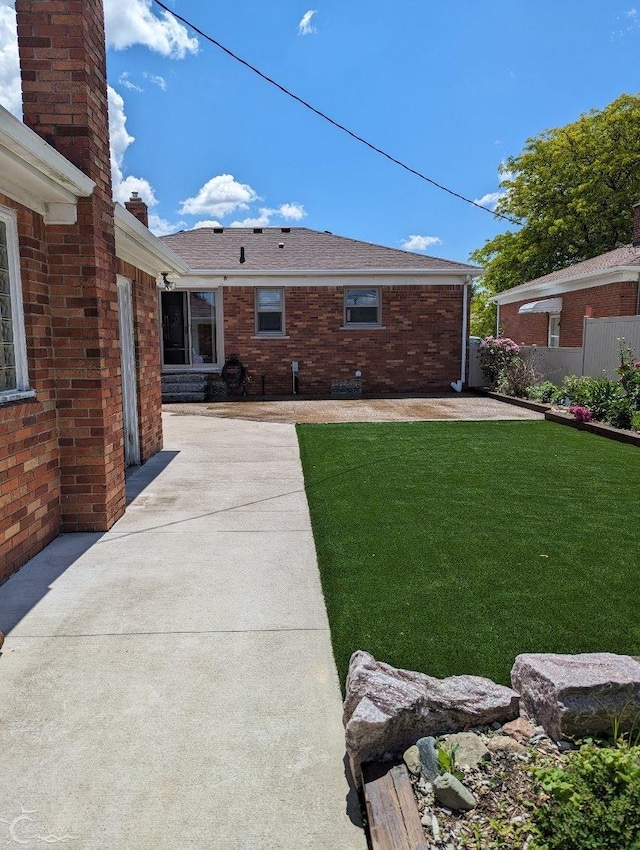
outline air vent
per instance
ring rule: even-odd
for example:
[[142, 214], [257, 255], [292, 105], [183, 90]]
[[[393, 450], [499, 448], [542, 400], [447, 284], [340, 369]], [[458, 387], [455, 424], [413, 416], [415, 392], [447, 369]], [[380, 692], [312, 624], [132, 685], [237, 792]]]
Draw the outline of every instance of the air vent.
[[256, 227], [257, 228], [253, 228], [253, 233], [256, 234], [262, 234], [263, 230], [264, 229], [260, 228]]
[[213, 228], [213, 232], [217, 234], [220, 234], [224, 232], [224, 228]]
[[289, 227], [282, 227], [281, 229], [281, 233], [289, 233], [291, 232], [291, 228]]

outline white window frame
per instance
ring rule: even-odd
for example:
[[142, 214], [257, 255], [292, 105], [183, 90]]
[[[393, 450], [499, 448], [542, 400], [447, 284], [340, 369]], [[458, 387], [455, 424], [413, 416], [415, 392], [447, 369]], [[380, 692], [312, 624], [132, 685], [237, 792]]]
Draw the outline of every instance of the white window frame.
[[[560, 347], [560, 333], [561, 317], [561, 313], [549, 313], [548, 318], [548, 347], [551, 348]], [[556, 319], [558, 320], [557, 329], [557, 333], [558, 345], [552, 345], [552, 322]]]
[[[380, 286], [374, 286], [358, 285], [356, 286], [345, 286], [343, 292], [343, 327], [356, 329], [361, 328], [365, 329], [374, 327], [378, 328], [382, 326], [382, 292]], [[375, 291], [377, 296], [377, 320], [373, 322], [354, 322], [348, 320], [347, 293], [354, 290]]]
[[34, 391], [29, 387], [27, 352], [23, 305], [17, 221], [16, 211], [0, 206], [0, 220], [5, 224], [7, 237], [8, 268], [9, 274], [9, 293], [11, 308], [11, 316], [16, 374], [16, 385], [14, 389], [0, 391], [0, 404], [8, 403], [14, 401], [35, 396]]
[[[254, 295], [255, 325], [255, 333], [256, 337], [265, 338], [284, 337], [286, 335], [285, 312], [285, 289], [282, 287], [256, 287]], [[267, 312], [281, 313], [281, 329], [277, 331], [268, 331], [260, 330], [259, 325], [259, 313], [264, 313]], [[281, 306], [279, 310], [259, 310], [259, 293], [265, 291], [274, 291], [279, 292]]]

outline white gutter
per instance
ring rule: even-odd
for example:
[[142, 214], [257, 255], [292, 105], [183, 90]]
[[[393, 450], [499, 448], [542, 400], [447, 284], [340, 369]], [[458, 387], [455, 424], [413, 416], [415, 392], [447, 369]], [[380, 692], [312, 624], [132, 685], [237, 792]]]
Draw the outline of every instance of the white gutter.
[[77, 219], [77, 202], [79, 198], [91, 196], [95, 186], [94, 182], [37, 134], [7, 111], [4, 107], [0, 106], [0, 191], [19, 203], [43, 216], [46, 224], [74, 224]]
[[116, 203], [114, 207], [116, 254], [118, 258], [155, 277], [159, 276], [162, 272], [166, 272], [176, 277], [186, 274], [189, 270], [189, 266], [173, 251], [157, 237], [143, 224], [120, 204]]
[[315, 269], [311, 268], [295, 269], [222, 269], [208, 269], [192, 268], [189, 273], [194, 276], [207, 277], [257, 277], [270, 276], [295, 277], [316, 276], [320, 277], [351, 276], [402, 276], [433, 275], [465, 277], [474, 278], [484, 274], [484, 270], [472, 271], [465, 269], [442, 269], [432, 268], [396, 269]]
[[538, 296], [560, 295], [575, 289], [588, 288], [615, 282], [626, 279], [626, 274], [638, 275], [638, 266], [619, 265], [606, 269], [602, 269], [575, 276], [552, 281], [520, 290], [516, 287], [493, 296], [488, 300], [499, 305], [521, 301]]

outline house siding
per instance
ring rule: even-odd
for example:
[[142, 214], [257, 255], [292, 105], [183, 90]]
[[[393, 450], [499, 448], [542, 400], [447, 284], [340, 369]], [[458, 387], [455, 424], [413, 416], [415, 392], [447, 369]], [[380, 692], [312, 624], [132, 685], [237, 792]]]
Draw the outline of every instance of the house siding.
[[[637, 307], [638, 280], [632, 280], [562, 293], [562, 307], [560, 327], [560, 347], [581, 347], [583, 343], [583, 319], [590, 306], [593, 318], [635, 315]], [[542, 296], [532, 293], [521, 301], [500, 305], [500, 323], [501, 333], [520, 344], [546, 346], [548, 342], [548, 313], [517, 314], [522, 305], [535, 300], [542, 300]]]
[[292, 385], [291, 361], [299, 361], [299, 394], [329, 394], [333, 379], [353, 378], [356, 370], [361, 370], [366, 393], [431, 392], [448, 389], [450, 382], [460, 377], [463, 286], [381, 286], [381, 328], [344, 329], [344, 287], [328, 286], [286, 286], [285, 291], [285, 338], [255, 338], [255, 289], [251, 287], [228, 287], [223, 290], [225, 354], [237, 353], [252, 377], [247, 392], [252, 395], [261, 394], [264, 375], [266, 394], [290, 394]]

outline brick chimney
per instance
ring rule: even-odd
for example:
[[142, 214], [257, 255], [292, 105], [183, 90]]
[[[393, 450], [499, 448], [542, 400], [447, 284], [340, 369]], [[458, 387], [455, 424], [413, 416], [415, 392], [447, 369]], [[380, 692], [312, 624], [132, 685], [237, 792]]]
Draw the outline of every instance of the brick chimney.
[[127, 210], [133, 215], [146, 227], [148, 227], [148, 206], [139, 196], [138, 192], [132, 192], [130, 199], [123, 204]]
[[49, 286], [60, 455], [63, 531], [107, 530], [124, 511], [124, 463], [114, 221], [110, 163], [103, 0], [16, 0], [24, 122], [96, 183], [92, 196], [79, 200], [77, 224], [47, 226]]
[[634, 246], [640, 246], [640, 201], [634, 205], [633, 210], [633, 230], [632, 241]]

